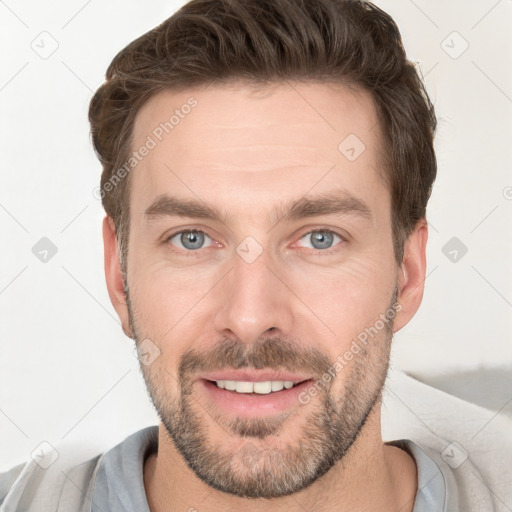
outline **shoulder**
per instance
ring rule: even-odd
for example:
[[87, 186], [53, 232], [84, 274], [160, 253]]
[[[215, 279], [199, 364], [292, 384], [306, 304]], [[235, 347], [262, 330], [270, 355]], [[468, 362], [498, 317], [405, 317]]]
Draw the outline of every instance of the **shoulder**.
[[85, 461], [78, 460], [71, 452], [63, 455], [48, 467], [40, 461], [31, 460], [14, 467], [7, 472], [0, 475], [0, 512], [28, 511], [41, 512], [63, 510], [72, 510], [80, 512], [90, 509], [90, 498], [94, 482], [95, 472], [103, 455], [101, 453]]
[[512, 504], [512, 421], [506, 416], [465, 401], [420, 382], [396, 370], [391, 373], [383, 395], [382, 422], [384, 439], [409, 439], [416, 459], [423, 454], [433, 460], [443, 477], [446, 493], [445, 510], [463, 510], [467, 512], [483, 510], [506, 510], [502, 504]]
[[98, 476], [102, 467], [111, 466], [118, 471], [128, 456], [135, 457], [152, 443], [156, 443], [158, 427], [152, 426], [135, 432], [112, 448], [91, 457], [91, 447], [75, 446], [70, 444], [60, 446], [31, 460], [13, 467], [9, 471], [0, 474], [0, 512], [55, 512], [89, 512]]

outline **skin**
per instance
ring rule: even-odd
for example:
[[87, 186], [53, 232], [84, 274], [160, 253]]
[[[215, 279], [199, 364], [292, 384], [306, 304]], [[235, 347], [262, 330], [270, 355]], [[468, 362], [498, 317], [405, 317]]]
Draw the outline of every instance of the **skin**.
[[[148, 389], [162, 420], [159, 426], [159, 451], [145, 460], [144, 483], [150, 509], [155, 512], [189, 510], [304, 511], [412, 511], [417, 487], [416, 463], [406, 452], [383, 443], [381, 434], [380, 395], [386, 374], [392, 335], [410, 321], [421, 303], [426, 265], [427, 224], [422, 219], [406, 241], [402, 265], [398, 265], [393, 255], [390, 194], [379, 171], [381, 149], [376, 111], [369, 93], [328, 84], [284, 83], [257, 91], [239, 82], [177, 92], [163, 91], [152, 97], [136, 115], [132, 148], [140, 147], [155, 127], [193, 96], [199, 103], [131, 172], [130, 230], [125, 284], [123, 280], [112, 219], [106, 217], [103, 226], [106, 278], [110, 297], [127, 335], [139, 342], [148, 338], [161, 353], [149, 366], [140, 364]], [[395, 318], [306, 405], [297, 404], [285, 415], [246, 421], [261, 436], [242, 436], [239, 422], [207, 400], [193, 373], [179, 374], [183, 355], [193, 353], [200, 370], [215, 362], [227, 363], [214, 368], [230, 367], [236, 362], [221, 348], [231, 342], [242, 349], [250, 362], [253, 356], [291, 370], [298, 369], [293, 354], [317, 378], [323, 365], [314, 366], [308, 348], [330, 363], [349, 349], [353, 340], [393, 304], [395, 290], [400, 309]], [[274, 216], [273, 208], [289, 201], [332, 191], [357, 197], [369, 206], [371, 218], [351, 214], [319, 216], [291, 221]], [[221, 484], [235, 474], [241, 489], [259, 482], [258, 498], [245, 497], [211, 485], [197, 469], [189, 466], [173, 437], [182, 425], [206, 436], [198, 454], [211, 454], [210, 465], [220, 458], [225, 462], [210, 473]], [[164, 216], [148, 219], [144, 211], [163, 193], [202, 201], [227, 213], [227, 221]], [[288, 483], [290, 470], [286, 462], [308, 459], [337, 452], [324, 474], [281, 496], [269, 481]], [[202, 249], [188, 252], [173, 233], [193, 228], [207, 234]], [[317, 228], [340, 234], [343, 238], [334, 238], [330, 255], [314, 248], [310, 233]], [[365, 143], [365, 149], [355, 161], [349, 161], [337, 147], [351, 133]], [[263, 252], [249, 264], [235, 250], [248, 235], [256, 239]], [[330, 402], [334, 412], [329, 416], [336, 428], [348, 429], [334, 444], [318, 422]], [[310, 432], [323, 436], [327, 452], [312, 449]], [[188, 390], [188, 414], [179, 415], [179, 406], [184, 397], [179, 382]], [[268, 360], [257, 349], [269, 341]], [[349, 413], [365, 424], [349, 420]]]

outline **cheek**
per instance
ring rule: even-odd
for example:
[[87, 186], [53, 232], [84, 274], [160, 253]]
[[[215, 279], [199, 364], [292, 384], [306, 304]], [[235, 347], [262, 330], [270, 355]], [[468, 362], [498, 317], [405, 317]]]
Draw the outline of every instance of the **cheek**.
[[373, 324], [380, 314], [386, 311], [391, 300], [395, 282], [393, 273], [392, 264], [387, 267], [374, 259], [355, 259], [337, 268], [329, 267], [314, 270], [311, 266], [308, 271], [296, 275], [293, 279], [293, 289], [309, 308], [325, 322], [335, 334], [337, 343], [346, 344], [363, 329]]
[[162, 351], [172, 348], [173, 352], [178, 354], [189, 348], [190, 339], [197, 336], [205, 327], [207, 321], [205, 308], [208, 291], [212, 289], [216, 281], [213, 274], [208, 276], [203, 272], [195, 271], [170, 269], [160, 264], [144, 266], [138, 266], [139, 271], [134, 275], [130, 276], [130, 297], [135, 321], [139, 336], [146, 337], [158, 343]]
[[171, 280], [167, 281], [155, 276], [145, 273], [138, 276], [130, 286], [130, 299], [132, 307], [133, 318], [141, 347], [149, 340], [151, 349], [156, 356], [149, 364], [145, 364], [143, 359], [141, 367], [146, 381], [153, 390], [153, 394], [158, 397], [177, 392], [177, 371], [180, 356], [188, 347], [191, 333], [187, 331], [187, 318], [186, 313], [190, 308], [184, 302], [183, 293], [176, 293]]

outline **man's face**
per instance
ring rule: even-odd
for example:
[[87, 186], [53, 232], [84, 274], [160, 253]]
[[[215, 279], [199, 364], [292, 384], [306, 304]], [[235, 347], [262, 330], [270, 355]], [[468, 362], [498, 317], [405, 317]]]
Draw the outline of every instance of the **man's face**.
[[[137, 343], [149, 352], [150, 364], [141, 364], [147, 387], [162, 421], [179, 452], [200, 479], [216, 489], [246, 497], [278, 497], [306, 488], [346, 454], [371, 412], [377, 408], [388, 365], [393, 320], [377, 322], [394, 305], [397, 274], [392, 241], [390, 194], [382, 179], [377, 117], [369, 94], [318, 84], [285, 84], [259, 92], [234, 84], [155, 95], [138, 113], [134, 129], [133, 150], [145, 144], [149, 135], [157, 143], [131, 173], [130, 228], [127, 274], [129, 323]], [[164, 197], [206, 205], [224, 218], [207, 218], [196, 211], [185, 215]], [[193, 96], [198, 102], [168, 134], [155, 129]], [[288, 211], [293, 203], [323, 199], [316, 206], [334, 205], [326, 197], [339, 199], [336, 212], [304, 207]], [[260, 382], [254, 388], [235, 383], [240, 391], [218, 388], [217, 380]], [[302, 382], [289, 390], [278, 381]]]

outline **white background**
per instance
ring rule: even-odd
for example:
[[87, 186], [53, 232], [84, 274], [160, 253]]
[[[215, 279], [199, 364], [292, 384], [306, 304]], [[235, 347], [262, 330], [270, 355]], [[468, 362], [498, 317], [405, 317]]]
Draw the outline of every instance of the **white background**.
[[[47, 2], [6, 0], [0, 2], [0, 119], [1, 171], [0, 196], [1, 255], [0, 294], [1, 334], [0, 371], [0, 471], [27, 459], [39, 442], [87, 444], [101, 449], [117, 443], [130, 433], [156, 421], [133, 352], [133, 342], [123, 335], [104, 285], [101, 232], [102, 208], [91, 192], [99, 185], [101, 169], [90, 144], [87, 111], [92, 92], [102, 83], [107, 66], [118, 50], [171, 15], [182, 2], [129, 0]], [[512, 4], [510, 0], [448, 1], [388, 0], [375, 2], [394, 17], [400, 27], [409, 58], [418, 63], [440, 120], [436, 144], [439, 172], [428, 211], [430, 230], [427, 277], [423, 305], [414, 320], [394, 338], [393, 362], [396, 367], [424, 376], [481, 368], [512, 368], [512, 284], [511, 259], [512, 175], [511, 171], [512, 99]], [[48, 237], [59, 250], [46, 264], [36, 258], [31, 249], [43, 237]], [[453, 236], [457, 237], [469, 251], [453, 263], [441, 250]], [[45, 49], [58, 44], [56, 51], [44, 60], [31, 48], [45, 38]], [[470, 47], [456, 58], [465, 41]]]

